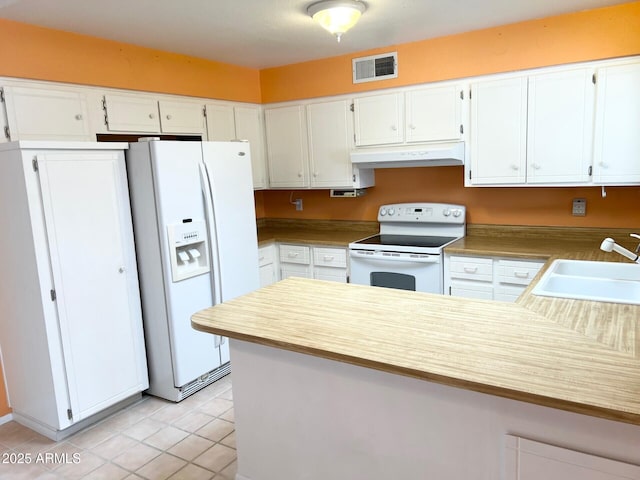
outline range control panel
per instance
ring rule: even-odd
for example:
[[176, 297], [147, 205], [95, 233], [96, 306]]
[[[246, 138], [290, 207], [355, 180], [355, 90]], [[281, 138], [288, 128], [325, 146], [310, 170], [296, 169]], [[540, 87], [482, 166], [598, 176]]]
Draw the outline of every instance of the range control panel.
[[379, 208], [378, 219], [379, 223], [398, 222], [423, 223], [440, 223], [465, 224], [466, 210], [463, 205], [432, 203], [401, 203], [395, 204], [384, 205]]

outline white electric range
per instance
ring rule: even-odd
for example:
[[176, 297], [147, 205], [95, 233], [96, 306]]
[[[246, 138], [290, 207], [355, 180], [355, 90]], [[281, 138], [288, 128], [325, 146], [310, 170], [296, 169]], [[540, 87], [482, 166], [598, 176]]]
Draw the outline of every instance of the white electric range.
[[443, 248], [464, 236], [466, 228], [466, 208], [460, 205], [435, 203], [400, 203], [380, 206], [378, 215], [381, 230], [378, 234], [350, 243], [350, 283], [443, 294]]

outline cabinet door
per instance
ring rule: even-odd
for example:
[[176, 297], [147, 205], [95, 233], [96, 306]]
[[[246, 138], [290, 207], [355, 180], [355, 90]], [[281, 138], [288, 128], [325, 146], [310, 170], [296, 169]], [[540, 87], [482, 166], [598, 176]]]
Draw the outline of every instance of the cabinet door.
[[592, 81], [593, 70], [588, 68], [537, 75], [529, 77], [528, 108], [527, 165], [527, 183], [584, 183], [590, 181], [590, 169], [592, 162], [593, 124], [595, 87]]
[[527, 93], [527, 78], [524, 77], [480, 82], [472, 85], [470, 134], [471, 140], [471, 169], [467, 171], [466, 181], [471, 185], [502, 184], [513, 184], [524, 183], [526, 178]]
[[629, 480], [640, 479], [640, 466], [626, 463], [573, 450], [566, 449], [509, 435], [506, 438], [505, 463], [505, 480], [512, 480]]
[[264, 140], [264, 131], [262, 127], [260, 106], [236, 106], [234, 109], [234, 114], [236, 134], [236, 138], [249, 141], [252, 165], [253, 185], [254, 189], [263, 188], [267, 187], [266, 161], [265, 157]]
[[159, 106], [161, 130], [163, 133], [184, 134], [196, 134], [203, 135], [205, 130], [204, 125], [204, 119], [203, 106], [197, 103], [166, 101], [160, 100]]
[[236, 133], [233, 107], [229, 105], [224, 105], [208, 104], [205, 106], [206, 110], [207, 137], [208, 141], [228, 141], [236, 139]]
[[155, 99], [142, 96], [128, 95], [114, 95], [110, 94], [104, 96], [104, 104], [108, 128], [109, 131], [120, 132], [129, 132], [160, 133], [160, 127], [158, 103]]
[[93, 414], [147, 387], [141, 314], [132, 230], [122, 152], [61, 153], [37, 155], [46, 228], [49, 244], [65, 367], [74, 422]]
[[344, 100], [332, 102], [320, 103], [307, 105], [307, 119], [309, 146], [310, 174], [310, 182], [312, 187], [349, 187], [353, 185], [352, 170], [350, 155], [353, 143], [353, 134], [349, 106], [349, 102]]
[[85, 97], [81, 93], [26, 87], [4, 87], [8, 126], [11, 140], [70, 140], [87, 141], [92, 140], [89, 130], [87, 109]]
[[640, 182], [640, 136], [638, 130], [640, 122], [640, 63], [600, 68], [597, 73], [597, 97], [594, 150], [594, 173], [593, 180], [598, 184], [624, 184]]
[[461, 117], [463, 97], [462, 87], [452, 85], [408, 91], [405, 95], [406, 117], [406, 142], [452, 141], [461, 139], [463, 131]]
[[355, 125], [355, 146], [361, 146], [402, 143], [404, 139], [403, 108], [403, 95], [399, 93], [391, 93], [389, 94], [361, 97], [354, 99]]
[[270, 185], [275, 188], [292, 187], [303, 187], [308, 186], [308, 160], [306, 130], [306, 124], [304, 120], [304, 107], [300, 105], [265, 109], [266, 141], [267, 145]]

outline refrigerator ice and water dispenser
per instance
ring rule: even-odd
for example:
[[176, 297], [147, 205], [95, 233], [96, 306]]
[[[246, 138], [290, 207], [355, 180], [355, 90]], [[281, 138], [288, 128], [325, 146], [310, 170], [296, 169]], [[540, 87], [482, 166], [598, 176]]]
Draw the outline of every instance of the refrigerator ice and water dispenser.
[[173, 282], [178, 282], [210, 271], [208, 255], [207, 233], [206, 222], [202, 221], [183, 221], [182, 223], [178, 223], [167, 225], [167, 229], [170, 253], [172, 277]]

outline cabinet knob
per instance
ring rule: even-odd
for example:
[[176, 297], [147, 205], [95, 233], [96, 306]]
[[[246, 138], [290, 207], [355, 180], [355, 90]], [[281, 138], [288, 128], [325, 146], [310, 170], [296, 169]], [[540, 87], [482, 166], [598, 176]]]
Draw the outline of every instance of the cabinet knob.
[[298, 177], [301, 178], [303, 177], [303, 173], [302, 172], [298, 172]]
[[515, 171], [519, 170], [519, 166], [515, 164], [511, 164], [510, 167], [511, 169]]
[[76, 114], [75, 117], [76, 120], [82, 120], [83, 118], [82, 114]]
[[149, 116], [150, 119], [154, 119], [155, 118], [155, 114], [154, 113], [150, 113]]
[[168, 114], [166, 116], [167, 121], [168, 119], [169, 121], [172, 117], [172, 115]]
[[604, 163], [606, 162], [600, 161], [599, 164], [600, 167], [604, 168], [608, 168], [608, 164]]
[[318, 177], [319, 173], [318, 172], [314, 172], [313, 175], [314, 177]]
[[397, 131], [397, 127], [396, 125], [392, 125], [391, 128], [392, 131]]
[[538, 164], [533, 162], [532, 167], [534, 170], [538, 170], [542, 167]]
[[411, 130], [415, 130], [416, 129], [415, 125], [411, 124], [410, 123], [409, 127]]
[[126, 269], [124, 268], [126, 267], [122, 266], [118, 268], [118, 273], [122, 274], [123, 273], [124, 273]]

